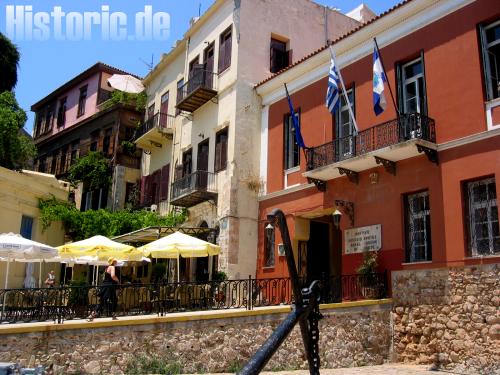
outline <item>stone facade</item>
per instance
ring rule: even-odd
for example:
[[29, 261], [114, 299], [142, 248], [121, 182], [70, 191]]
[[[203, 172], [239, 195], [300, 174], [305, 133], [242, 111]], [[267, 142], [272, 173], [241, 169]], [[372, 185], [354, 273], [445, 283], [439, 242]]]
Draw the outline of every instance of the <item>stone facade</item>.
[[415, 362], [421, 364], [435, 364], [435, 366], [460, 373], [500, 374], [500, 291], [499, 264], [461, 267], [459, 268], [393, 272], [393, 294], [394, 348], [395, 360], [402, 362]]
[[[186, 373], [207, 372], [234, 372], [250, 358], [285, 317], [285, 313], [273, 313], [272, 307], [263, 314], [255, 315], [256, 310], [237, 318], [229, 311], [226, 318], [202, 319], [186, 322], [158, 322], [154, 324], [111, 326], [104, 327], [97, 322], [92, 329], [75, 329], [30, 333], [0, 334], [0, 361], [18, 361], [22, 364], [52, 366], [55, 374], [88, 373], [123, 373], [131, 363], [145, 357], [166, 358], [175, 363]], [[322, 310], [324, 317], [320, 322], [321, 367], [326, 368], [382, 364], [389, 357], [390, 341], [390, 303], [376, 305]], [[307, 369], [307, 363], [302, 346], [300, 331], [296, 327], [267, 365], [267, 370]], [[121, 319], [118, 324], [124, 323]]]

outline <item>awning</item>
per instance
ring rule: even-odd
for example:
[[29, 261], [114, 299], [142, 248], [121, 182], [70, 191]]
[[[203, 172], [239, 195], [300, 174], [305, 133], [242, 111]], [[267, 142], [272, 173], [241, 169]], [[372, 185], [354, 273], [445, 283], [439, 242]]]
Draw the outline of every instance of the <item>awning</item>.
[[114, 237], [113, 240], [118, 242], [134, 244], [135, 243], [148, 243], [176, 232], [180, 232], [198, 238], [206, 238], [211, 234], [215, 236], [217, 229], [205, 227], [178, 227], [156, 226], [151, 226], [134, 231], [129, 233]]

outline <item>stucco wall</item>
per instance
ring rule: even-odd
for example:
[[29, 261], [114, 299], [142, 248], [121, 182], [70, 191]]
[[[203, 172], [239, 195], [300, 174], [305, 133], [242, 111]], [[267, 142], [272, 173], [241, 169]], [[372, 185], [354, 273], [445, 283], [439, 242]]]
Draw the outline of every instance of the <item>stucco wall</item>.
[[[61, 200], [68, 200], [68, 188], [59, 183], [52, 175], [42, 174], [31, 172], [20, 173], [0, 167], [0, 233], [20, 233], [22, 216], [25, 215], [33, 218], [32, 239], [38, 242], [45, 243], [52, 246], [58, 246], [64, 243], [64, 230], [61, 223], [54, 223], [44, 232], [39, 219], [38, 198], [48, 198], [52, 195]], [[25, 276], [26, 263], [11, 263], [9, 271], [8, 288], [22, 287]], [[53, 269], [58, 273], [59, 265], [43, 263], [42, 268], [42, 281], [49, 270]], [[0, 262], [0, 286], [4, 287], [6, 271], [6, 262]], [[34, 267], [35, 272], [34, 277], [38, 282], [39, 264]]]

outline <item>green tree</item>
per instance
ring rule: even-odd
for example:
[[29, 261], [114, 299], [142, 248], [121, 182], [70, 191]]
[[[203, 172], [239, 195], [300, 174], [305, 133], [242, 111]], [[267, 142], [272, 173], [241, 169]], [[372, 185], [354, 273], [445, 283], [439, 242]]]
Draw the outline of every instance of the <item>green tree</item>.
[[87, 182], [90, 190], [94, 190], [100, 188], [108, 186], [111, 182], [111, 172], [109, 162], [103, 154], [98, 152], [89, 152], [88, 154], [78, 159], [76, 163], [70, 167], [69, 172], [68, 179], [73, 186], [75, 186], [81, 182]]
[[26, 135], [22, 130], [27, 118], [26, 113], [18, 104], [13, 93], [9, 91], [0, 92], [0, 166], [11, 169], [19, 169], [25, 167], [28, 163], [36, 154], [36, 149], [31, 138]]
[[0, 93], [6, 91], [11, 91], [15, 86], [17, 82], [17, 69], [19, 64], [20, 56], [19, 52], [17, 48], [4, 34], [0, 33]]

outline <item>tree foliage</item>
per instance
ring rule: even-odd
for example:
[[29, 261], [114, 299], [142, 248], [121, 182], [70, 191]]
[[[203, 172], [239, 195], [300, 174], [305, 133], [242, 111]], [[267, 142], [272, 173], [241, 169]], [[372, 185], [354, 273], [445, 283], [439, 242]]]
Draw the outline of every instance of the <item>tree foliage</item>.
[[17, 69], [19, 64], [20, 56], [19, 52], [17, 48], [4, 34], [0, 33], [0, 93], [7, 91], [12, 91], [15, 86], [17, 82]]
[[95, 190], [107, 186], [111, 183], [111, 171], [109, 162], [103, 154], [99, 152], [89, 152], [88, 154], [78, 159], [75, 164], [72, 165], [69, 170], [68, 181], [74, 186], [81, 182], [87, 182], [90, 190]]
[[73, 204], [58, 200], [54, 197], [39, 200], [40, 220], [45, 231], [53, 222], [60, 221], [62, 222], [67, 234], [75, 241], [91, 237], [95, 235], [102, 235], [108, 237], [112, 237], [131, 232], [145, 227], [154, 226], [177, 226], [184, 222], [186, 218], [185, 213], [172, 213], [166, 216], [161, 216], [154, 212], [141, 210], [137, 211], [126, 210], [113, 212], [103, 209], [97, 210], [79, 211]]
[[31, 138], [25, 134], [22, 129], [27, 119], [26, 113], [18, 104], [13, 93], [9, 91], [5, 91], [0, 94], [0, 166], [11, 169], [19, 169], [26, 166], [29, 161], [36, 155], [36, 149]]

